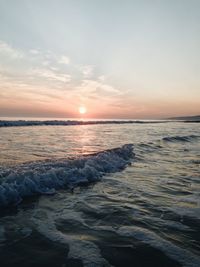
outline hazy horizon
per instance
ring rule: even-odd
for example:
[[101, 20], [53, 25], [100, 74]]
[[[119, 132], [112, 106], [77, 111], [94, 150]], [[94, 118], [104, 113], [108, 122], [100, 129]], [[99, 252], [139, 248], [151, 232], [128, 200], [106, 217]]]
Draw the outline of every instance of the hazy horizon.
[[92, 119], [162, 119], [170, 117], [200, 115], [200, 34], [200, 2], [195, 0], [189, 1], [155, 1], [142, 0], [138, 1], [94, 1], [89, 0], [69, 1], [24, 1], [0, 0], [0, 117], [15, 117], [80, 118], [80, 107], [85, 107], [87, 111], [82, 117]]

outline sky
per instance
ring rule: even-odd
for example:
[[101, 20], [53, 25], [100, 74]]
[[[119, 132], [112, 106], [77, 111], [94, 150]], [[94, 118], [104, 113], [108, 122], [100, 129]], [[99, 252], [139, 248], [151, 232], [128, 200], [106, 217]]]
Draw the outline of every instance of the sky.
[[196, 115], [200, 113], [200, 0], [69, 0], [0, 0], [0, 116], [37, 117], [58, 117], [67, 118], [80, 117], [79, 110], [80, 106], [86, 107], [87, 112], [84, 116], [89, 118], [140, 119], [151, 119], [185, 115]]

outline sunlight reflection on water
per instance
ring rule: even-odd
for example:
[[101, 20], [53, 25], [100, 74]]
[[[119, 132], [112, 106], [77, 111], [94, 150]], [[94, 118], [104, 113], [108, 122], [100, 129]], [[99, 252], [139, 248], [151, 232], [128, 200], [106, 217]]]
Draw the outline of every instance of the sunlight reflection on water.
[[[78, 187], [74, 189], [73, 193], [63, 190], [50, 197], [44, 196], [39, 198], [33, 207], [21, 206], [18, 214], [8, 217], [1, 217], [0, 224], [4, 230], [4, 239], [0, 239], [1, 244], [5, 245], [10, 240], [21, 240], [25, 234], [32, 236], [32, 231], [36, 231], [50, 240], [59, 242], [63, 245], [71, 248], [69, 257], [80, 259], [87, 266], [107, 266], [108, 262], [114, 260], [108, 255], [121, 255], [122, 258], [127, 260], [127, 267], [135, 259], [130, 255], [135, 255], [134, 248], [139, 252], [140, 242], [163, 252], [172, 259], [186, 266], [199, 266], [200, 260], [198, 256], [200, 245], [199, 241], [200, 205], [199, 163], [200, 153], [199, 124], [167, 123], [168, 124], [134, 125], [104, 125], [64, 126], [17, 127], [0, 129], [0, 143], [1, 155], [0, 162], [6, 169], [7, 165], [30, 161], [45, 159], [76, 157], [120, 146], [126, 143], [133, 143], [136, 156], [132, 165], [121, 172], [106, 175], [101, 182], [84, 187]], [[177, 138], [166, 140], [162, 138], [172, 136], [193, 136], [187, 141], [181, 141]], [[85, 255], [94, 253], [95, 257], [86, 260]], [[158, 255], [156, 251], [151, 251], [152, 260]], [[163, 265], [162, 259], [167, 264], [167, 259], [162, 255], [160, 264]], [[165, 266], [180, 266], [172, 262]], [[21, 228], [30, 230], [21, 232]], [[5, 225], [12, 225], [11, 229]], [[146, 248], [142, 252], [145, 256]], [[124, 258], [124, 249], [127, 254]]]

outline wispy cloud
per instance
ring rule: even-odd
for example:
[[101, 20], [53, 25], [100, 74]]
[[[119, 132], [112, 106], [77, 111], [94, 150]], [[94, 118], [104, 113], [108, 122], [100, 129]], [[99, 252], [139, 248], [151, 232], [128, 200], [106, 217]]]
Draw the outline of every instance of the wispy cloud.
[[49, 50], [45, 51], [39, 50], [41, 49], [35, 49], [33, 48], [29, 50], [30, 59], [31, 58], [35, 60], [37, 59], [38, 61], [40, 60], [44, 66], [51, 65], [69, 65], [70, 61], [70, 58], [68, 56], [64, 55], [58, 55]]
[[42, 69], [33, 69], [30, 74], [34, 76], [39, 76], [45, 78], [49, 80], [57, 81], [61, 82], [66, 83], [70, 82], [71, 78], [72, 77], [68, 74], [58, 73], [52, 70], [48, 69], [44, 69], [46, 68]]
[[50, 65], [50, 61], [48, 60], [44, 60], [42, 63], [43, 66], [47, 66]]
[[15, 59], [18, 58], [23, 58], [24, 54], [20, 51], [16, 49], [15, 50], [12, 46], [5, 42], [1, 41], [0, 42], [0, 53]]
[[84, 79], [81, 83], [81, 85], [76, 88], [80, 93], [81, 94], [83, 94], [89, 97], [90, 98], [107, 98], [115, 96], [118, 96], [120, 93], [120, 91], [112, 86], [108, 84], [105, 84], [101, 82], [94, 80], [88, 79]]
[[69, 57], [65, 56], [61, 56], [58, 61], [61, 65], [62, 64], [68, 65], [70, 62], [70, 61]]
[[35, 55], [41, 54], [40, 53], [40, 51], [36, 49], [32, 49], [28, 51], [32, 54]]
[[[51, 51], [43, 51], [39, 49], [32, 48], [31, 50], [23, 51], [23, 57], [20, 61], [16, 60], [20, 57], [21, 51], [13, 48], [4, 42], [0, 42], [0, 52], [4, 53], [3, 57], [12, 55], [13, 60], [16, 59], [13, 65], [8, 61], [6, 64], [0, 64], [0, 86], [3, 90], [0, 92], [1, 102], [5, 105], [11, 101], [20, 105], [24, 102], [33, 104], [44, 103], [51, 103], [55, 109], [66, 109], [66, 100], [69, 103], [68, 108], [75, 111], [78, 104], [85, 103], [89, 107], [94, 107], [101, 101], [101, 106], [105, 109], [114, 105], [114, 100], [120, 96], [121, 91], [108, 83], [106, 77], [100, 73], [99, 74], [93, 65], [84, 65], [70, 63], [70, 58], [64, 55], [55, 54]], [[67, 73], [66, 70], [66, 64], [67, 66]]]
[[86, 66], [81, 66], [80, 69], [85, 79], [86, 78], [91, 78], [93, 74], [94, 68], [93, 66], [89, 65], [84, 65]]
[[106, 78], [104, 75], [102, 75], [98, 77], [98, 80], [101, 82], [105, 82]]

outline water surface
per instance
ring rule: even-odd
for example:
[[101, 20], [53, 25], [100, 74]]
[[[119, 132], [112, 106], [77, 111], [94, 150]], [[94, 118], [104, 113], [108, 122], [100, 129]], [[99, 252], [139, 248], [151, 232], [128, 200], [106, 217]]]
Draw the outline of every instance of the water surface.
[[[0, 146], [1, 152], [0, 159], [1, 183], [8, 184], [10, 188], [0, 190], [2, 196], [6, 196], [8, 205], [2, 206], [0, 221], [0, 252], [1, 266], [200, 266], [200, 179], [199, 175], [200, 159], [200, 137], [198, 124], [187, 124], [179, 122], [161, 124], [123, 124], [67, 126], [49, 126], [0, 128]], [[44, 179], [45, 172], [49, 180], [50, 172], [58, 176], [58, 168], [62, 164], [62, 168], [75, 168], [79, 171], [73, 172], [74, 181], [84, 178], [84, 183], [72, 183], [58, 187], [49, 183], [49, 194], [44, 190], [37, 194], [33, 194], [30, 186], [26, 184], [27, 194], [23, 193], [23, 201], [17, 204], [7, 200], [14, 197], [11, 188], [11, 177], [13, 191], [13, 182], [24, 181], [27, 175], [32, 179]], [[133, 144], [134, 154], [125, 158], [124, 144]], [[88, 162], [89, 157], [89, 165], [99, 172], [91, 171], [89, 179], [88, 172], [80, 175]], [[97, 156], [99, 151], [104, 151], [100, 164]], [[105, 161], [104, 169], [97, 169], [97, 163], [101, 165]], [[116, 157], [115, 147], [121, 148]]]

